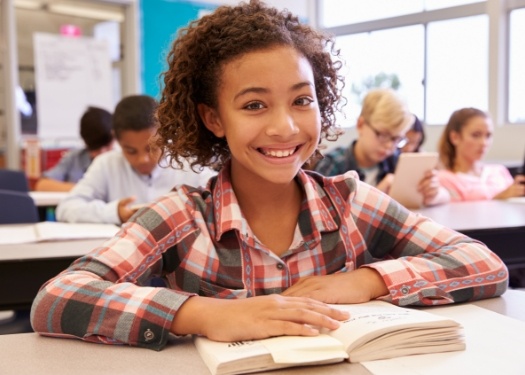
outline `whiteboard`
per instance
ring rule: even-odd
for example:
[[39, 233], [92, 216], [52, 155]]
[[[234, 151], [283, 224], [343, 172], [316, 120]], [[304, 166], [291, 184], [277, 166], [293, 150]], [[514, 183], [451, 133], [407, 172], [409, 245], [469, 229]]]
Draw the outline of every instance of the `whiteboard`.
[[107, 41], [84, 37], [72, 37], [43, 33], [34, 33], [34, 43], [36, 96], [36, 101], [38, 124], [38, 137], [42, 140], [51, 140], [63, 138], [79, 138], [79, 124], [81, 116], [89, 106], [97, 106], [113, 112], [112, 83], [112, 73], [109, 47]]

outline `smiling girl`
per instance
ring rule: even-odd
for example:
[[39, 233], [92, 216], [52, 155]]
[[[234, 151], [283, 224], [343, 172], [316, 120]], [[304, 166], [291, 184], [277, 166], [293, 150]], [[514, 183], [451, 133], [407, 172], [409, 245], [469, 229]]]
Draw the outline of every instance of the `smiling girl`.
[[174, 41], [164, 79], [165, 85], [158, 111], [159, 126], [157, 144], [174, 165], [189, 157], [199, 165], [217, 165], [221, 170], [204, 188], [180, 187], [144, 208], [124, 226], [117, 236], [71, 265], [68, 269], [44, 285], [32, 305], [33, 328], [44, 335], [77, 337], [89, 341], [138, 345], [158, 350], [165, 346], [170, 334], [200, 334], [219, 341], [247, 340], [282, 335], [317, 335], [320, 328], [333, 329], [349, 316], [328, 304], [363, 302], [378, 298], [400, 305], [437, 305], [498, 296], [507, 289], [507, 271], [501, 260], [484, 245], [411, 212], [381, 192], [360, 181], [354, 171], [331, 178], [301, 170], [301, 166], [314, 154], [322, 137], [334, 135], [334, 113], [339, 97], [339, 64], [331, 39], [298, 22], [298, 18], [285, 11], [277, 11], [256, 0], [233, 7], [219, 7], [214, 13], [191, 23]]

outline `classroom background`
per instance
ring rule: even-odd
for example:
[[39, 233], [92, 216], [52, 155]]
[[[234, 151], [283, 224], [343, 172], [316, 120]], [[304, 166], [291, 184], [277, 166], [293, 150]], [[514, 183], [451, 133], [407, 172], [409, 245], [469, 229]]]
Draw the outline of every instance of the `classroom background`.
[[[383, 86], [393, 87], [405, 97], [411, 109], [426, 125], [427, 137], [423, 149], [435, 152], [438, 139], [449, 116], [455, 109], [472, 106], [488, 111], [495, 121], [494, 142], [487, 156], [488, 160], [502, 163], [512, 168], [522, 164], [525, 145], [525, 0], [376, 0], [364, 2], [356, 0], [341, 2], [334, 0], [267, 0], [268, 4], [291, 10], [306, 22], [335, 35], [345, 61], [346, 95], [348, 102], [338, 121], [346, 132], [338, 141], [325, 144], [328, 149], [347, 144], [356, 137], [354, 126], [362, 97], [369, 88]], [[79, 146], [78, 119], [88, 105], [97, 105], [111, 110], [124, 95], [142, 93], [158, 97], [167, 49], [178, 29], [222, 4], [235, 4], [233, 0], [176, 1], [170, 0], [2, 0], [0, 7], [0, 167], [23, 169], [30, 175], [37, 175], [57, 162], [66, 149]], [[25, 161], [31, 154], [38, 159], [30, 164]]]

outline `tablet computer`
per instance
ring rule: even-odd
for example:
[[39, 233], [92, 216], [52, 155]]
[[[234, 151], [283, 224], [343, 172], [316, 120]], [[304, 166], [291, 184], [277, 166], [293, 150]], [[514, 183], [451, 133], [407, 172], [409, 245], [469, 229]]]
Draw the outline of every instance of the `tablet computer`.
[[437, 165], [438, 161], [438, 152], [419, 152], [417, 153], [401, 153], [396, 166], [394, 174], [394, 180], [390, 189], [389, 194], [392, 198], [396, 200], [408, 208], [420, 208], [423, 204], [423, 195], [417, 191], [418, 185], [426, 171], [434, 169]]

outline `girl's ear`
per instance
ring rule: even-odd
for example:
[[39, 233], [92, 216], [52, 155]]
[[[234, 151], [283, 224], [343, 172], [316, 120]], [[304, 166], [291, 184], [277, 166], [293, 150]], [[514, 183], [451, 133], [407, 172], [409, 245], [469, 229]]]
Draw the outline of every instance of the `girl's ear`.
[[210, 107], [205, 104], [199, 103], [197, 107], [198, 112], [204, 124], [208, 130], [212, 132], [215, 136], [219, 138], [224, 138], [225, 134], [222, 124], [215, 109]]
[[461, 137], [461, 135], [456, 131], [451, 131], [449, 135], [449, 140], [452, 145], [456, 146]]

